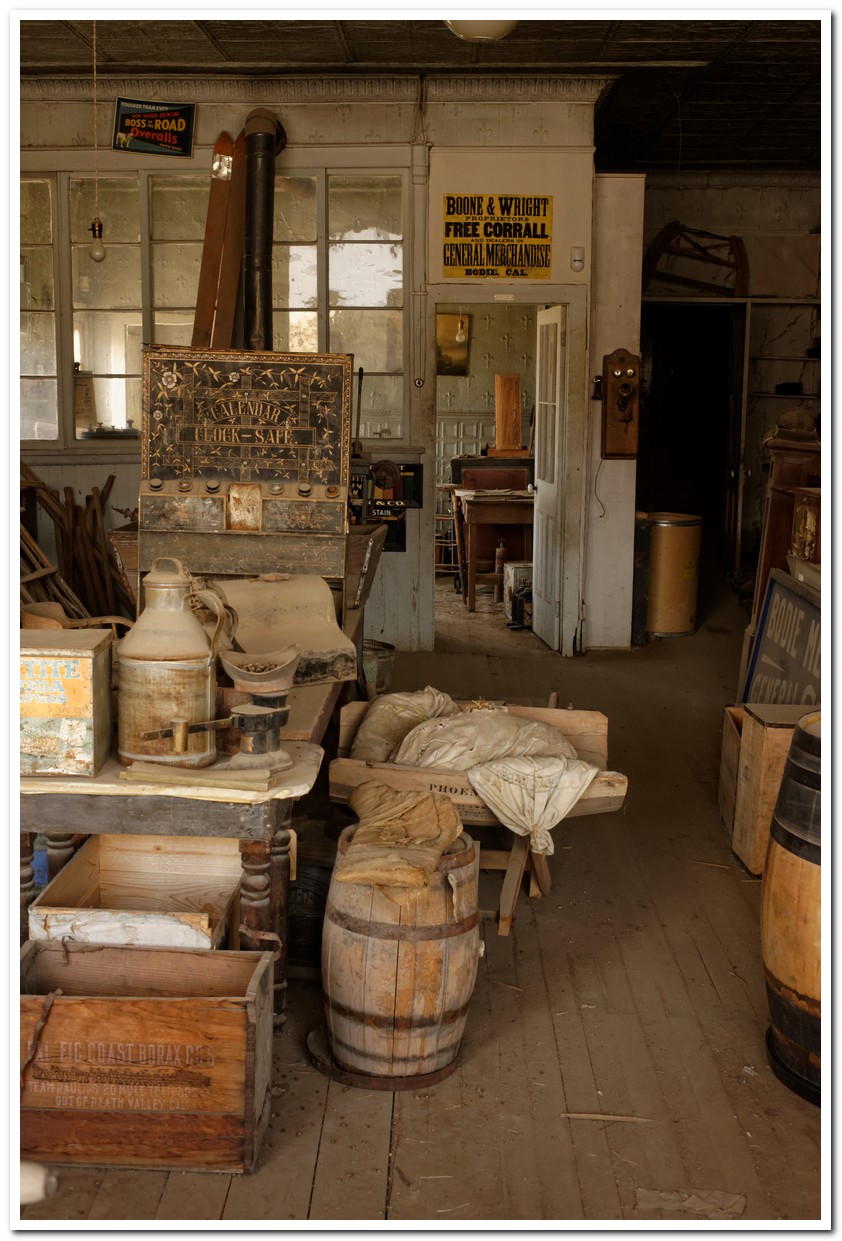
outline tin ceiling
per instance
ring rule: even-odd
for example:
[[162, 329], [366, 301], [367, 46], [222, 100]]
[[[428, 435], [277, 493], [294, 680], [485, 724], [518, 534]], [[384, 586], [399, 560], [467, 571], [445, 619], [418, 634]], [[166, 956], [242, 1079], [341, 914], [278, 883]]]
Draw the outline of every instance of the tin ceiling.
[[[519, 22], [510, 34], [498, 42], [467, 42], [454, 36], [441, 20], [351, 21], [257, 21], [253, 20], [129, 21], [97, 20], [97, 72], [126, 77], [159, 73], [269, 77], [309, 74], [413, 74], [438, 73], [612, 75], [616, 79], [598, 103], [595, 122], [596, 164], [601, 171], [819, 171], [821, 149], [820, 102], [822, 28], [819, 20], [529, 20]], [[90, 74], [92, 67], [92, 23], [88, 19], [20, 23], [21, 72], [24, 77]]]

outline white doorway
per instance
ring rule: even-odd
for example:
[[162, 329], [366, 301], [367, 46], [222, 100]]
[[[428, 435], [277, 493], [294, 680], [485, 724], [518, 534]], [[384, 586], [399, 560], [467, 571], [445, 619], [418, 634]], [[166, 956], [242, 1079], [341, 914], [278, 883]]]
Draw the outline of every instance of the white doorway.
[[[533, 552], [533, 603], [540, 594], [541, 617], [533, 632], [551, 650], [572, 656], [581, 642], [582, 582], [584, 563], [584, 488], [588, 428], [586, 416], [587, 388], [586, 325], [587, 289], [583, 286], [551, 286], [539, 302], [532, 289], [501, 295], [474, 286], [461, 290], [439, 285], [429, 289], [430, 337], [435, 343], [438, 315], [450, 317], [455, 332], [467, 334], [467, 362], [457, 358], [457, 375], [436, 355], [436, 499], [439, 512], [447, 501], [440, 489], [449, 482], [452, 457], [481, 454], [495, 443], [494, 374], [517, 372], [521, 378], [521, 423], [523, 448], [529, 448], [534, 426], [534, 456], [545, 485], [538, 485], [536, 521], [540, 526]], [[454, 618], [453, 606], [447, 597], [448, 627]], [[552, 349], [552, 364], [547, 371], [548, 347]], [[505, 619], [500, 607], [500, 625], [505, 632]], [[436, 596], [443, 598], [440, 577]], [[539, 385], [543, 415], [539, 415]]]

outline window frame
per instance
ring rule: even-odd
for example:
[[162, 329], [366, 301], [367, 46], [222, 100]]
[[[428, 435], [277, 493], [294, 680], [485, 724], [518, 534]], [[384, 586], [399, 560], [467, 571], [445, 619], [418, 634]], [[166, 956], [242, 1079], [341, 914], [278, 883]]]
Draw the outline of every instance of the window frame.
[[[20, 453], [46, 464], [88, 459], [137, 464], [140, 458], [141, 440], [118, 445], [75, 438], [72, 278], [68, 189], [72, 180], [94, 178], [93, 151], [39, 152], [27, 158], [22, 151], [19, 180], [50, 180], [53, 190], [53, 270], [55, 294], [56, 374], [58, 433], [56, 440], [19, 440]], [[318, 285], [316, 310], [319, 350], [325, 349], [328, 331], [328, 254], [330, 243], [327, 227], [328, 176], [390, 176], [400, 178], [402, 203], [402, 397], [401, 435], [390, 439], [391, 450], [404, 451], [412, 444], [412, 385], [411, 376], [413, 313], [411, 274], [411, 226], [412, 212], [411, 147], [391, 146], [366, 148], [363, 160], [361, 148], [325, 147], [317, 164], [311, 150], [285, 151], [276, 168], [276, 176], [315, 177], [317, 184], [317, 240]], [[154, 314], [152, 303], [152, 241], [150, 233], [150, 178], [197, 175], [196, 156], [175, 169], [171, 157], [153, 157], [140, 167], [118, 154], [100, 151], [99, 179], [138, 177], [142, 337], [145, 344], [152, 339]], [[364, 441], [375, 452], [383, 444], [374, 437]]]

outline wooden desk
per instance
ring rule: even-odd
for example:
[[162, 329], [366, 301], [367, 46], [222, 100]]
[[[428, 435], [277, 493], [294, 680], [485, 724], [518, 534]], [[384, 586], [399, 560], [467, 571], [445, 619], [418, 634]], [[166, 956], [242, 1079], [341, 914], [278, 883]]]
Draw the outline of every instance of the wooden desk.
[[[476, 611], [476, 582], [502, 585], [502, 575], [495, 573], [477, 573], [476, 532], [479, 525], [521, 525], [531, 527], [534, 521], [534, 494], [527, 491], [488, 491], [456, 489], [454, 493], [457, 542], [463, 557], [463, 596], [469, 612]], [[531, 536], [525, 558], [531, 558]]]
[[202, 770], [195, 771], [195, 784], [186, 786], [126, 781], [119, 777], [124, 769], [112, 757], [96, 777], [21, 777], [21, 941], [28, 936], [28, 908], [36, 893], [33, 864], [34, 834], [46, 832], [48, 871], [51, 879], [74, 853], [74, 834], [124, 834], [238, 838], [242, 864], [240, 948], [279, 951], [275, 966], [275, 1012], [277, 1021], [283, 1021], [287, 968], [288, 899], [294, 831], [290, 827], [294, 802], [312, 790], [324, 755], [320, 746], [282, 739], [282, 745], [294, 760], [294, 766], [281, 774], [279, 784], [267, 791], [235, 790], [201, 784]]

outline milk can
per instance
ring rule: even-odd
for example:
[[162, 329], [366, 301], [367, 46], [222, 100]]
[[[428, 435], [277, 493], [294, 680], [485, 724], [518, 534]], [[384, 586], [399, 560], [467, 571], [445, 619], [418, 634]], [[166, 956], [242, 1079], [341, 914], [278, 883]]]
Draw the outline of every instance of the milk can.
[[223, 600], [209, 589], [195, 594], [217, 617], [217, 623], [210, 637], [190, 607], [190, 577], [181, 562], [168, 556], [155, 559], [151, 571], [143, 578], [145, 608], [120, 645], [118, 701], [118, 760], [125, 764], [141, 759], [179, 767], [201, 768], [210, 764], [216, 759], [216, 733], [214, 725], [216, 698], [216, 661], [220, 637], [226, 616]]

